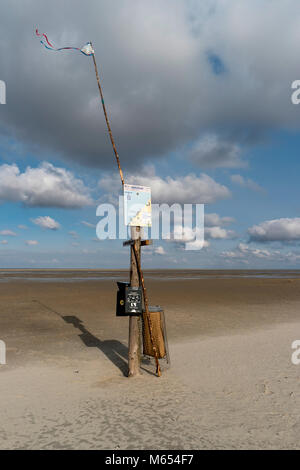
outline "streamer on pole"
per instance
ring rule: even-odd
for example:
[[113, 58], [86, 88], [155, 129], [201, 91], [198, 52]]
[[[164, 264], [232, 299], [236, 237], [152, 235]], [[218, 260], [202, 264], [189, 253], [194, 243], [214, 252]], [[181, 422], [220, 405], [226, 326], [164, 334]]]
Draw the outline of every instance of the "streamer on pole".
[[68, 47], [55, 48], [53, 44], [49, 41], [48, 36], [44, 33], [39, 33], [38, 29], [36, 29], [35, 32], [36, 36], [40, 39], [40, 43], [47, 49], [53, 51], [73, 50], [78, 51], [85, 55], [86, 56], [91, 56], [94, 52], [92, 48], [92, 44], [89, 42], [84, 46], [82, 48], [74, 47], [66, 46]]
[[48, 50], [55, 51], [55, 52], [60, 51], [71, 50], [78, 51], [87, 56], [92, 56], [94, 64], [97, 82], [100, 94], [101, 100], [102, 105], [107, 126], [111, 142], [116, 159], [122, 184], [124, 186], [124, 178], [122, 168], [121, 168], [119, 156], [116, 147], [112, 133], [106, 109], [102, 90], [95, 56], [95, 52], [93, 48], [92, 42], [89, 42], [84, 46], [82, 48], [66, 46], [65, 47], [57, 48], [50, 41], [48, 37], [45, 33], [40, 33], [37, 27], [35, 33], [39, 39], [41, 44]]

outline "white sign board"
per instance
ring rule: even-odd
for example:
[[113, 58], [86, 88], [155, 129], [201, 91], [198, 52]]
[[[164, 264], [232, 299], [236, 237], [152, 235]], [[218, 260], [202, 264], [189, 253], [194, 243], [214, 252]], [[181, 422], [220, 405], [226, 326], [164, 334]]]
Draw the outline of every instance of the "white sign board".
[[143, 186], [136, 185], [132, 185], [124, 184], [124, 219], [125, 225], [134, 226], [147, 227], [151, 227], [151, 188]]

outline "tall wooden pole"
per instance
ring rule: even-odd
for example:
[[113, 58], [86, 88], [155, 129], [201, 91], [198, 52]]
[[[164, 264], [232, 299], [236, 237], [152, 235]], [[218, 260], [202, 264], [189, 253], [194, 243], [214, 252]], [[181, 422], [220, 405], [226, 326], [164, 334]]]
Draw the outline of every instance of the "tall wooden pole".
[[[136, 316], [129, 316], [129, 339], [128, 343], [129, 347], [128, 354], [128, 377], [132, 377], [136, 376], [141, 375], [140, 366], [140, 335], [139, 331], [140, 321], [140, 317]], [[133, 241], [133, 245], [131, 245], [131, 256], [130, 275], [130, 279], [131, 287], [140, 287], [140, 279], [138, 265], [140, 259], [141, 253], [141, 234], [140, 227], [131, 227], [131, 238]], [[135, 258], [137, 254], [138, 259]]]

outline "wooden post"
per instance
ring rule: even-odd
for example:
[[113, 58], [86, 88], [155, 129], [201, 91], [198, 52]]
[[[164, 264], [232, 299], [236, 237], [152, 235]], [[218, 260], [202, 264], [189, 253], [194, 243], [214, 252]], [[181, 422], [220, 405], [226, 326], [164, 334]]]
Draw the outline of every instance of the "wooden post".
[[[129, 316], [129, 336], [128, 367], [128, 377], [132, 377], [141, 375], [140, 366], [140, 338], [139, 327], [140, 317], [136, 316]], [[140, 227], [131, 227], [131, 238], [134, 244], [134, 248], [131, 244], [131, 255], [130, 278], [130, 282], [132, 287], [139, 287], [140, 285], [138, 266], [135, 254], [136, 252], [140, 260], [141, 252], [141, 236]]]

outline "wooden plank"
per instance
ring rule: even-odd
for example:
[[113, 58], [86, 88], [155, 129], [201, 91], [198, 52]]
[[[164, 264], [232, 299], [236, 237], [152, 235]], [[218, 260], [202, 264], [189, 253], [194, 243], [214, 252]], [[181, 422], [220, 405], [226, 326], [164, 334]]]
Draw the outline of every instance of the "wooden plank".
[[153, 241], [151, 240], [142, 240], [141, 242], [141, 246], [148, 246], [153, 244]]
[[[148, 246], [153, 244], [153, 241], [151, 240], [142, 240], [141, 242], [141, 246]], [[133, 244], [134, 242], [134, 240], [128, 240], [124, 242], [123, 241], [123, 246], [129, 246]]]

